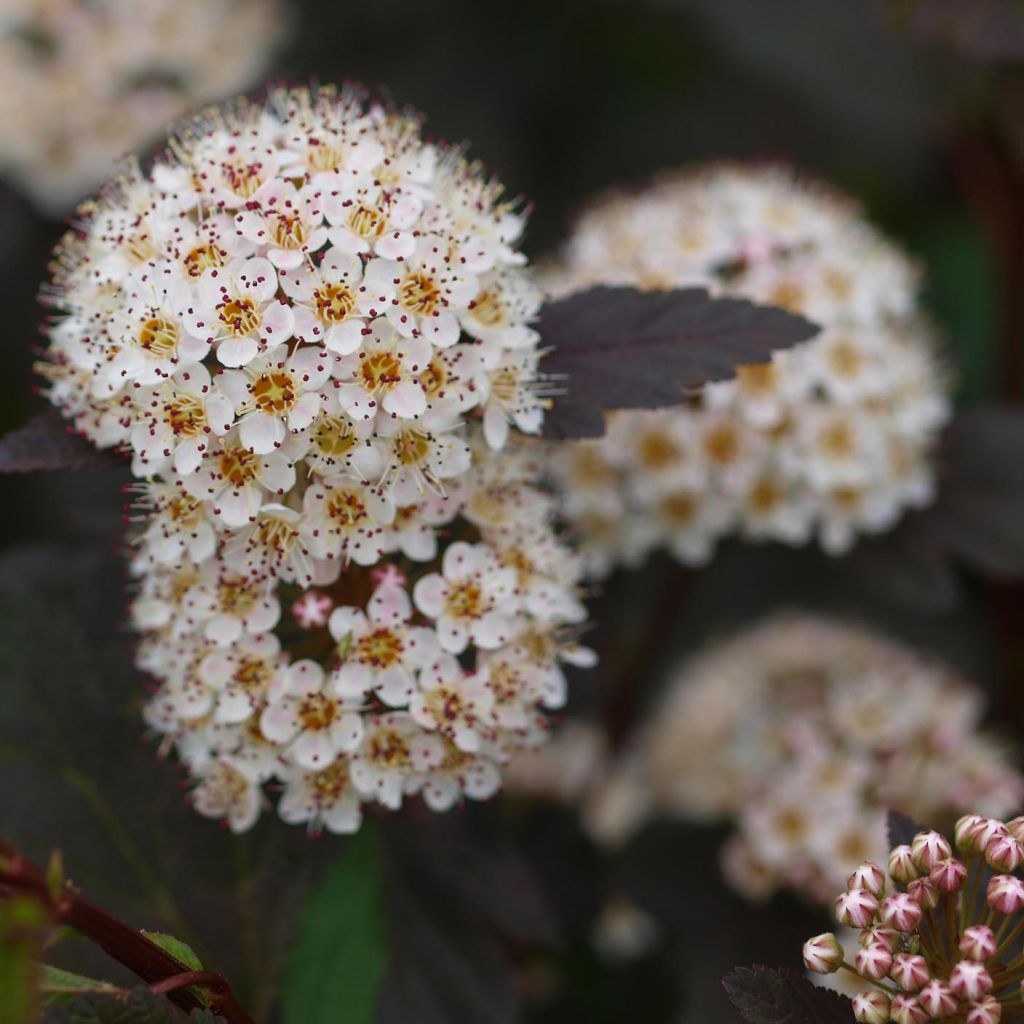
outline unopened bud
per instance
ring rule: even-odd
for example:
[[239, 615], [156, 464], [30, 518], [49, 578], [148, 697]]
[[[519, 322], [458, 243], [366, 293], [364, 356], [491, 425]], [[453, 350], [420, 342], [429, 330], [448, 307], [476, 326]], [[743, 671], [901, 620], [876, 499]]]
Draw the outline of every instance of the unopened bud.
[[838, 921], [850, 927], [859, 928], [865, 927], [872, 922], [878, 910], [878, 902], [874, 895], [864, 889], [853, 889], [843, 893], [835, 900], [835, 914]]
[[967, 1014], [966, 1024], [998, 1024], [1001, 1018], [1002, 1006], [1000, 1002], [990, 995], [972, 1004]]
[[897, 1024], [924, 1024], [929, 1015], [913, 996], [899, 994], [892, 999], [890, 1007], [890, 1019]]
[[887, 1024], [890, 1019], [891, 1005], [889, 996], [877, 990], [867, 990], [854, 996], [853, 1001], [853, 1012], [855, 1020], [862, 1024]]
[[959, 944], [959, 950], [966, 958], [979, 962], [989, 961], [995, 954], [997, 945], [992, 929], [983, 925], [972, 925], [965, 930]]
[[991, 818], [982, 818], [981, 822], [976, 827], [977, 840], [979, 852], [984, 850], [995, 836], [1008, 836], [1009, 832], [1005, 824], [997, 819]]
[[874, 944], [863, 948], [858, 951], [855, 958], [855, 966], [857, 971], [861, 976], [877, 981], [886, 976], [889, 972], [893, 959], [891, 952], [884, 946], [880, 944]]
[[976, 814], [969, 814], [961, 817], [957, 822], [954, 829], [955, 845], [960, 852], [968, 856], [979, 852], [978, 833], [985, 819], [981, 816]]
[[912, 841], [911, 849], [914, 862], [921, 871], [928, 872], [940, 861], [951, 856], [952, 852], [949, 842], [941, 833], [929, 830], [917, 834]]
[[1014, 914], [1024, 908], [1024, 883], [1013, 875], [995, 875], [989, 880], [986, 899], [989, 906], [998, 912], [1007, 915]]
[[894, 929], [880, 924], [875, 924], [861, 930], [859, 937], [859, 943], [862, 947], [874, 944], [880, 944], [893, 953], [900, 938], [900, 933]]
[[901, 953], [894, 958], [890, 971], [890, 975], [902, 989], [908, 992], [916, 992], [930, 980], [930, 972], [928, 964], [924, 957], [915, 954]]
[[911, 932], [917, 927], [922, 915], [921, 906], [907, 893], [894, 893], [883, 901], [881, 910], [883, 922], [902, 932]]
[[1019, 841], [1010, 835], [993, 835], [985, 847], [984, 852], [986, 863], [995, 870], [1002, 872], [1014, 872], [1024, 860], [1024, 848]]
[[917, 997], [920, 1004], [932, 1018], [941, 1018], [953, 1014], [957, 1008], [957, 999], [947, 984], [939, 979], [932, 979], [918, 992]]
[[920, 872], [914, 862], [910, 845], [898, 845], [891, 850], [888, 860], [888, 872], [891, 878], [898, 883], [905, 884], [920, 876]]
[[849, 889], [865, 889], [875, 896], [880, 898], [884, 893], [886, 881], [885, 873], [879, 866], [871, 862], [867, 861], [860, 865], [850, 874], [847, 884]]
[[1024, 816], [1018, 816], [1005, 823], [1008, 833], [1020, 842], [1024, 843]]
[[970, 960], [962, 960], [955, 965], [949, 977], [949, 987], [955, 996], [968, 1001], [978, 1001], [990, 992], [993, 982], [991, 977], [986, 968], [981, 964]]
[[822, 933], [805, 942], [803, 948], [803, 958], [805, 967], [810, 971], [821, 974], [833, 973], [838, 970], [844, 960], [844, 951], [834, 933]]
[[964, 864], [955, 858], [949, 857], [937, 863], [930, 871], [929, 878], [940, 890], [946, 893], [956, 892], [964, 883], [967, 877], [967, 870]]
[[924, 909], [933, 909], [938, 905], [940, 894], [938, 887], [930, 878], [920, 878], [910, 882], [907, 887], [907, 894]]

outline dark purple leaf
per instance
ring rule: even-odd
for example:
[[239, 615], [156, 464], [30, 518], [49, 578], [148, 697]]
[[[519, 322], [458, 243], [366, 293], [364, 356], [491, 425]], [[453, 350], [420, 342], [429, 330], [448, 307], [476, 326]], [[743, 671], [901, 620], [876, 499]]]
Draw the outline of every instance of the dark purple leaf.
[[390, 928], [390, 964], [381, 986], [377, 1020], [383, 1024], [414, 1020], [419, 1024], [445, 1024], [456, 1019], [489, 1024], [513, 1024], [520, 1019], [520, 1002], [514, 965], [506, 947], [515, 942], [554, 946], [556, 939], [550, 913], [526, 864], [512, 848], [494, 837], [483, 818], [465, 811], [418, 820], [393, 819], [382, 822], [384, 884]]
[[118, 468], [121, 462], [115, 454], [98, 450], [81, 436], [74, 434], [70, 425], [54, 409], [36, 415], [23, 426], [0, 438], [0, 473], [22, 473], [43, 470], [108, 470]]
[[703, 288], [642, 292], [632, 288], [600, 286], [545, 305], [538, 323], [543, 345], [550, 348], [541, 366], [563, 391], [545, 418], [544, 435], [557, 439], [601, 436], [604, 431], [604, 411], [631, 408], [652, 408], [679, 405], [684, 390], [733, 376], [738, 365], [767, 362], [772, 352], [809, 339], [818, 331], [817, 325], [776, 308], [759, 306], [742, 299], [710, 297]]
[[923, 38], [941, 41], [969, 56], [987, 61], [1024, 60], [1024, 3], [1019, 0], [894, 0], [894, 7], [911, 32]]
[[924, 826], [920, 825], [908, 816], [894, 810], [889, 810], [887, 816], [887, 836], [890, 847], [901, 845], [911, 845], [914, 838], [918, 833], [925, 830]]
[[855, 1020], [850, 999], [833, 991], [817, 987], [798, 971], [757, 965], [753, 967], [737, 967], [723, 979], [723, 984], [733, 1004], [749, 1024], [852, 1024]]
[[897, 596], [924, 607], [939, 608], [953, 604], [958, 594], [956, 566], [962, 566], [999, 581], [1024, 579], [1024, 434], [1024, 410], [988, 405], [959, 413], [943, 437], [939, 453], [940, 474], [938, 498], [931, 507], [908, 514], [897, 528], [887, 535], [860, 543], [851, 558], [851, 565], [886, 587]]

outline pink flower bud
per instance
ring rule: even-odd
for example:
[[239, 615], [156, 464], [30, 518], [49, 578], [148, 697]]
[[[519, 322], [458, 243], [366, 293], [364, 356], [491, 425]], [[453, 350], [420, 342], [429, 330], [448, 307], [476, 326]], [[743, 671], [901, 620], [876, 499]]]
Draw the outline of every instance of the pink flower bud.
[[956, 892], [964, 883], [967, 877], [967, 870], [964, 864], [955, 858], [948, 857], [934, 865], [930, 871], [929, 878], [940, 890], [946, 893]]
[[1008, 833], [1020, 842], [1024, 843], [1024, 816], [1018, 816], [1005, 823]]
[[925, 831], [917, 834], [912, 841], [911, 849], [914, 862], [921, 871], [925, 872], [929, 871], [940, 861], [951, 856], [952, 852], [949, 842], [942, 834], [935, 831]]
[[928, 964], [924, 957], [915, 954], [901, 953], [894, 958], [890, 971], [890, 975], [902, 989], [908, 992], [915, 992], [925, 985], [930, 979], [930, 972]]
[[891, 952], [884, 946], [880, 944], [873, 944], [860, 949], [857, 953], [855, 959], [855, 966], [857, 971], [861, 976], [876, 981], [886, 976], [889, 972], [893, 959]]
[[986, 845], [984, 851], [986, 862], [995, 870], [1003, 872], [1014, 872], [1024, 860], [1024, 848], [1019, 841], [1010, 835], [993, 835]]
[[966, 1024], [996, 1024], [1000, 1021], [1002, 1008], [1001, 1004], [993, 996], [986, 996], [985, 998], [972, 1004], [967, 1014]]
[[866, 990], [853, 997], [853, 1012], [855, 1020], [863, 1024], [885, 1024], [889, 1023], [891, 1005], [889, 996], [877, 990]]
[[882, 919], [884, 923], [891, 926], [901, 932], [911, 932], [917, 927], [922, 915], [921, 906], [907, 893], [898, 892], [891, 895], [882, 902]]
[[837, 920], [841, 923], [854, 928], [863, 928], [872, 922], [878, 910], [878, 902], [874, 895], [864, 889], [853, 889], [843, 893], [835, 900], [835, 913]]
[[993, 957], [997, 948], [995, 936], [991, 928], [983, 925], [972, 925], [965, 930], [959, 944], [959, 950], [966, 958], [979, 962], [985, 962]]
[[900, 933], [892, 928], [877, 924], [862, 930], [859, 937], [859, 942], [862, 947], [874, 944], [880, 944], [893, 953], [900, 938]]
[[920, 876], [920, 872], [914, 863], [910, 845], [901, 845], [893, 848], [889, 855], [888, 862], [888, 873], [893, 880], [899, 883], [905, 884]]
[[991, 990], [993, 984], [992, 979], [985, 967], [981, 964], [970, 960], [962, 960], [955, 965], [949, 977], [949, 987], [955, 996], [968, 1001], [978, 1001]]
[[924, 909], [932, 909], [937, 906], [940, 896], [939, 890], [935, 883], [929, 878], [922, 878], [911, 881], [907, 887], [907, 894]]
[[949, 985], [938, 979], [931, 979], [916, 996], [920, 1004], [932, 1018], [939, 1018], [948, 1016], [956, 1011], [958, 1003]]
[[981, 822], [976, 827], [977, 845], [978, 853], [984, 850], [993, 837], [1002, 835], [1003, 837], [1010, 834], [1003, 822], [993, 818], [982, 818]]
[[833, 973], [838, 970], [844, 960], [844, 950], [833, 933], [823, 933], [808, 940], [803, 946], [803, 958], [805, 967], [810, 971], [821, 974]]
[[975, 814], [969, 814], [961, 817], [956, 823], [954, 832], [956, 848], [967, 856], [979, 852], [978, 833], [985, 820], [982, 816]]
[[987, 902], [990, 907], [1000, 913], [1007, 915], [1018, 913], [1024, 906], [1024, 883], [1014, 876], [1002, 874], [994, 876], [989, 880], [987, 891]]
[[871, 862], [864, 862], [855, 869], [848, 878], [848, 889], [864, 889], [880, 898], [884, 893], [886, 881], [885, 874], [880, 867]]
[[890, 1006], [890, 1019], [898, 1024], [924, 1024], [929, 1015], [918, 1002], [915, 997], [901, 994], [893, 997]]

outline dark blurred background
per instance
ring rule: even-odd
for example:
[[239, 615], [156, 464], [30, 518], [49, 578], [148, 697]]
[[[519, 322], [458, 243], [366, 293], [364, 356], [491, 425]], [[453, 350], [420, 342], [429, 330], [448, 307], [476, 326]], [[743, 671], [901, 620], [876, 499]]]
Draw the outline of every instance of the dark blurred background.
[[[871, 0], [519, 0], [514, 3], [296, 0], [271, 80], [359, 81], [425, 113], [430, 135], [470, 143], [470, 152], [533, 206], [525, 249], [537, 257], [560, 245], [576, 210], [591, 194], [686, 162], [749, 158], [789, 161], [861, 198], [873, 218], [927, 264], [927, 304], [945, 332], [962, 405], [1018, 400], [1024, 388], [1024, 64], [1024, 37], [940, 16], [1001, 7], [990, 0], [876, 3]], [[124, 478], [115, 472], [4, 477], [0, 519], [0, 644], [6, 675], [49, 706], [83, 748], [67, 759], [88, 758], [109, 777], [114, 810], [148, 804], [174, 815], [150, 795], [147, 779], [173, 773], [168, 765], [152, 765], [145, 779], [116, 757], [80, 700], [114, 698], [98, 718], [122, 721], [137, 755], [136, 687], [125, 638], [112, 628], [123, 614], [117, 553]], [[613, 580], [594, 604], [599, 648], [607, 642], [614, 611], [616, 650], [605, 650], [605, 668], [577, 683], [576, 708], [592, 708], [632, 681], [652, 621], [672, 639], [644, 669], [654, 683], [669, 659], [759, 612], [795, 603], [850, 612], [952, 660], [992, 693], [996, 718], [1018, 733], [1024, 665], [1020, 590], [969, 578], [957, 603], [907, 602], [816, 553], [729, 545], [706, 571], [689, 574], [658, 560], [641, 573]], [[800, 937], [813, 915], [791, 903], [758, 913], [704, 884], [699, 894], [660, 881], [658, 844], [636, 850], [643, 882], [633, 894], [659, 914], [680, 949], [614, 971], [598, 963], [584, 940], [599, 888], [615, 884], [560, 811], [520, 819], [514, 810], [495, 812], [526, 836], [526, 847], [562, 903], [571, 939], [560, 954], [531, 967], [533, 1019], [590, 1022], [734, 1019], [717, 990], [728, 957], [797, 961]], [[45, 402], [32, 394], [31, 364], [42, 315], [36, 296], [62, 225], [37, 213], [10, 188], [0, 185], [0, 243], [5, 371], [0, 381], [0, 431], [16, 427]], [[72, 773], [49, 797], [25, 799], [31, 773], [19, 774], [15, 744], [3, 744], [0, 759], [9, 761], [0, 825], [37, 854], [56, 843], [83, 857], [93, 839], [78, 806], [95, 798]], [[0, 698], [0, 721], [27, 745], [54, 742], [32, 702]], [[745, 942], [701, 961], [695, 919], [720, 912]], [[706, 879], [714, 877], [715, 836], [682, 839]], [[185, 859], [177, 879], [196, 877], [190, 838], [165, 821], [167, 843]], [[185, 813], [181, 829], [205, 833], [214, 827]], [[216, 945], [229, 927], [222, 921], [205, 937]], [[118, 876], [108, 859], [92, 878]], [[286, 862], [297, 879], [303, 848]]]

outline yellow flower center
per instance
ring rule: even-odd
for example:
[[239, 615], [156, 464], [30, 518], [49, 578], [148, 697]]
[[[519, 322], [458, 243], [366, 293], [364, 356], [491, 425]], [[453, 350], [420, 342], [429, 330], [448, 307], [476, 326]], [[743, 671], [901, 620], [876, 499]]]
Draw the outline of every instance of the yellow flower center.
[[280, 414], [292, 408], [298, 397], [294, 382], [290, 374], [283, 371], [262, 373], [251, 385], [251, 392], [256, 409], [268, 414]]
[[400, 660], [404, 650], [404, 644], [401, 637], [387, 627], [379, 627], [361, 638], [356, 645], [354, 651], [354, 657], [361, 662], [377, 668], [386, 668]]
[[431, 277], [423, 274], [410, 274], [402, 283], [399, 290], [399, 299], [403, 307], [410, 312], [422, 316], [430, 315], [435, 309], [440, 299], [440, 291]]
[[218, 316], [227, 329], [229, 333], [236, 337], [244, 337], [250, 335], [259, 328], [261, 321], [260, 313], [252, 299], [248, 297], [241, 297], [227, 300], [218, 306]]
[[142, 325], [135, 340], [136, 345], [153, 358], [162, 359], [172, 355], [175, 351], [181, 333], [177, 324], [160, 316], [155, 316], [146, 320]]
[[312, 731], [321, 731], [330, 727], [337, 715], [337, 706], [334, 700], [321, 693], [313, 693], [303, 697], [299, 705], [297, 715], [304, 729]]
[[470, 619], [479, 617], [483, 611], [484, 602], [482, 588], [474, 580], [465, 580], [451, 586], [446, 592], [444, 602], [445, 612], [450, 616], [457, 619]]
[[345, 321], [351, 314], [356, 304], [356, 299], [352, 292], [340, 284], [328, 283], [314, 291], [314, 302], [317, 315], [322, 321], [330, 323], [337, 323]]

